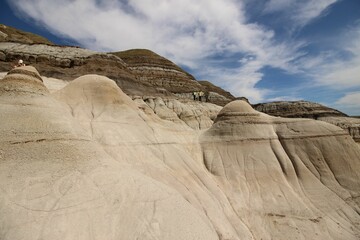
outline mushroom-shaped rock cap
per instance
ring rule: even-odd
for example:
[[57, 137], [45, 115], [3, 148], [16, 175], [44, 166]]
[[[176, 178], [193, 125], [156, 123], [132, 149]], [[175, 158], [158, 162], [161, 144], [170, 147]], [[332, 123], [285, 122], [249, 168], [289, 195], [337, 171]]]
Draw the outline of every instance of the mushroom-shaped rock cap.
[[249, 103], [243, 100], [235, 100], [237, 101], [233, 101], [224, 106], [223, 109], [219, 112], [218, 116], [222, 116], [227, 115], [227, 116], [232, 115], [251, 115], [251, 116], [255, 115], [259, 115], [259, 112], [253, 109]]
[[25, 66], [21, 67], [17, 67], [11, 70], [0, 82], [0, 92], [5, 93], [19, 94], [30, 93], [35, 94], [39, 94], [43, 95], [48, 93], [48, 90], [43, 83], [43, 81], [38, 71], [34, 67], [30, 66]]
[[7, 75], [20, 74], [25, 75], [29, 77], [32, 77], [39, 81], [43, 82], [43, 81], [39, 73], [36, 68], [35, 68], [31, 66], [23, 66], [21, 67], [17, 67], [11, 70]]

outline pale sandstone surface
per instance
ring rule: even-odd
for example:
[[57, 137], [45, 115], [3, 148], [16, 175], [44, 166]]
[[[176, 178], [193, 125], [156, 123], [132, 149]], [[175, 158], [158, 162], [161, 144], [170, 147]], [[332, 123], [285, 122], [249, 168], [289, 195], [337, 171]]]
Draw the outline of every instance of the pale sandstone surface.
[[[82, 110], [72, 106], [71, 101], [66, 104], [56, 100], [44, 91], [39, 93], [32, 91], [39, 89], [37, 79], [23, 74], [21, 79], [10, 74], [0, 82], [1, 136], [0, 150], [1, 154], [0, 171], [1, 186], [0, 205], [1, 239], [181, 239], [217, 239], [217, 235], [203, 211], [193, 206], [176, 191], [160, 181], [146, 176], [126, 162], [123, 158], [114, 159], [98, 141], [96, 129], [103, 130], [104, 125], [117, 125], [108, 121], [118, 114], [122, 118], [116, 118], [122, 130], [129, 125], [127, 117], [134, 117], [134, 122], [141, 121], [136, 107], [111, 80], [99, 77], [103, 87], [112, 96], [103, 98], [96, 95], [98, 89], [84, 86], [79, 87], [78, 105], [84, 103]], [[95, 95], [93, 100], [87, 102], [94, 107], [87, 108], [86, 102], [81, 102], [87, 93]], [[10, 89], [7, 83], [15, 79], [11, 86], [17, 85], [20, 91]], [[86, 126], [86, 120], [94, 121], [94, 129]], [[131, 145], [135, 143], [136, 135], [134, 131], [133, 141], [125, 141]], [[115, 140], [108, 139], [103, 144], [114, 143]], [[100, 111], [105, 111], [104, 115], [93, 115]], [[34, 83], [34, 89], [30, 89], [29, 83]], [[149, 131], [144, 121], [142, 127]], [[96, 82], [97, 76], [93, 82], [90, 77], [89, 83]], [[106, 112], [107, 107], [115, 111]], [[146, 132], [143, 132], [140, 136], [146, 137]], [[93, 117], [101, 118], [97, 122]], [[134, 129], [141, 126], [133, 126]]]
[[0, 79], [1, 79], [6, 76], [7, 72], [0, 72]]
[[[312, 120], [275, 118], [256, 111], [243, 101], [232, 102], [223, 108], [215, 119], [216, 108], [198, 103], [189, 104], [177, 100], [132, 98], [124, 94], [111, 79], [96, 75], [85, 75], [61, 87], [58, 81], [50, 91], [44, 85], [36, 70], [28, 66], [12, 72], [0, 81], [0, 192], [0, 239], [233, 239], [358, 239], [360, 235], [359, 197], [360, 191], [360, 148], [346, 132], [334, 125]], [[192, 111], [202, 106], [209, 121], [216, 120], [209, 130], [193, 130], [191, 121], [179, 120], [182, 112]], [[201, 122], [196, 120], [199, 127]]]
[[223, 107], [210, 103], [181, 99], [168, 98], [164, 99], [160, 97], [145, 97], [142, 101], [138, 98], [134, 100], [140, 105], [144, 103], [151, 109], [152, 109], [155, 114], [162, 119], [179, 123], [184, 123], [191, 128], [196, 130], [205, 129], [209, 128], [212, 125], [213, 121], [218, 113]]
[[42, 76], [43, 81], [45, 86], [48, 88], [49, 92], [53, 93], [54, 92], [59, 90], [65, 87], [69, 82], [70, 81], [67, 81], [55, 78], [48, 77]]
[[[244, 101], [234, 101], [223, 108], [214, 124], [202, 137], [202, 145], [204, 152], [204, 163], [208, 170], [217, 178], [221, 188], [229, 198], [234, 207], [234, 211], [241, 216], [246, 225], [251, 226], [256, 239], [276, 239], [359, 239], [360, 173], [360, 150], [348, 134], [343, 130], [333, 125], [319, 121], [303, 119], [289, 119], [272, 117], [254, 110]], [[290, 234], [285, 237], [284, 233]]]

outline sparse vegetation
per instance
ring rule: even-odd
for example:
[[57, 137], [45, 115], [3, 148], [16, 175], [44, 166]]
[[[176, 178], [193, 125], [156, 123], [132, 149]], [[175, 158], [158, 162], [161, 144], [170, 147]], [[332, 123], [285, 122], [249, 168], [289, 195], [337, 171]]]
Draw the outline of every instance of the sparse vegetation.
[[54, 45], [52, 42], [45, 38], [36, 34], [19, 30], [15, 28], [1, 24], [0, 25], [0, 31], [6, 34], [7, 36], [3, 38], [0, 38], [0, 41], [14, 42], [32, 44], [41, 44]]

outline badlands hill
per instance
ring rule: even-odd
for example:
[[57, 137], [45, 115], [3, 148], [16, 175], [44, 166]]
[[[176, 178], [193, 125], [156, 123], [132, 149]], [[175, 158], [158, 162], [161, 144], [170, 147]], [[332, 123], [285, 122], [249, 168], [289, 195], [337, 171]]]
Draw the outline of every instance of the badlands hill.
[[[132, 99], [124, 93], [114, 81], [106, 77], [92, 74], [82, 76], [70, 82], [41, 76], [35, 68], [28, 66], [11, 70], [0, 82], [0, 240], [37, 239], [50, 240], [77, 239], [81, 240], [156, 239], [238, 240], [249, 239], [320, 239], [355, 240], [360, 238], [360, 146], [342, 129], [326, 122], [307, 119], [274, 117], [254, 110], [247, 102], [239, 100], [231, 102], [222, 108], [213, 104], [193, 101], [168, 101], [159, 97], [146, 100], [140, 97]], [[202, 108], [199, 112], [208, 112], [209, 116], [195, 117], [190, 112]], [[172, 118], [169, 109], [175, 114]], [[217, 112], [212, 116], [212, 109]]]
[[134, 96], [170, 96], [188, 99], [193, 99], [193, 92], [202, 91], [207, 93], [209, 102], [224, 105], [235, 98], [229, 93], [223, 95], [218, 92], [206, 91], [206, 87], [202, 85], [191, 75], [169, 60], [153, 52], [143, 49], [137, 49], [120, 52], [106, 53], [93, 51], [77, 47], [54, 45], [39, 36], [21, 31], [4, 25], [0, 25], [0, 72], [6, 72], [10, 70], [12, 65], [19, 59], [23, 59], [27, 65], [31, 65], [37, 68], [42, 76], [57, 78], [65, 80], [71, 80], [86, 74], [97, 74], [105, 76], [116, 81], [117, 85], [121, 87], [126, 94]]

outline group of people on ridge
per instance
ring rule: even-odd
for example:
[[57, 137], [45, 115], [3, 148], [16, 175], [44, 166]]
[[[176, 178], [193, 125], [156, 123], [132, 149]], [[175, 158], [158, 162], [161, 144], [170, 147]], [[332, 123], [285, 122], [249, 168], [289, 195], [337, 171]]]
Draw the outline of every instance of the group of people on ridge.
[[200, 91], [198, 92], [193, 92], [193, 99], [195, 100], [202, 101], [202, 97], [206, 96], [205, 95], [204, 92]]

